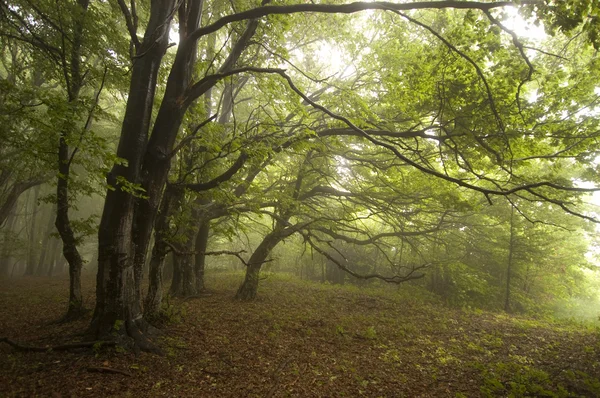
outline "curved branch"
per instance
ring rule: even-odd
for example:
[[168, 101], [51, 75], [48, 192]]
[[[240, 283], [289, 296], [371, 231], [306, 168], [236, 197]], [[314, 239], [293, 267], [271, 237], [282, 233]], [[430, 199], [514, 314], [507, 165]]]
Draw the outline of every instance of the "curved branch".
[[211, 24], [198, 29], [190, 34], [190, 39], [197, 40], [203, 36], [217, 31], [223, 27], [231, 23], [245, 20], [261, 18], [270, 15], [286, 15], [298, 13], [311, 12], [327, 14], [348, 14], [355, 13], [367, 10], [404, 11], [422, 9], [446, 9], [450, 8], [459, 9], [478, 9], [483, 11], [498, 8], [521, 5], [542, 4], [542, 2], [537, 0], [524, 0], [517, 3], [509, 1], [487, 2], [480, 2], [449, 0], [447, 1], [426, 1], [403, 3], [379, 2], [357, 2], [339, 5], [321, 4], [308, 3], [304, 4], [296, 4], [284, 6], [264, 6], [225, 16]]
[[205, 191], [216, 187], [222, 183], [227, 181], [231, 179], [244, 165], [249, 156], [246, 152], [242, 152], [234, 164], [226, 171], [220, 175], [207, 182], [203, 183], [191, 184], [184, 184], [178, 185], [184, 187], [190, 190], [197, 192]]

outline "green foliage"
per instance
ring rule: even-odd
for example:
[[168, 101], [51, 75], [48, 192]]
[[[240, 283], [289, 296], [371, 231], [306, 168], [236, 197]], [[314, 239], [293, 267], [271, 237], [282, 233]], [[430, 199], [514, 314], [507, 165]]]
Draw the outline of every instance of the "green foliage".
[[511, 397], [533, 396], [540, 397], [569, 397], [568, 392], [561, 387], [555, 389], [548, 373], [529, 366], [510, 362], [499, 362], [494, 365], [492, 369], [484, 371], [484, 384], [481, 388], [481, 392], [484, 397], [494, 397], [499, 395]]
[[[138, 198], [147, 199], [147, 196], [144, 195], [145, 191], [141, 184], [137, 183], [132, 183], [122, 176], [117, 176], [116, 181], [118, 188]], [[109, 187], [109, 189], [116, 189], [116, 187]]]
[[574, 385], [579, 391], [583, 392], [587, 395], [588, 394], [591, 396], [598, 396], [600, 393], [600, 379], [596, 377], [590, 375], [582, 371], [578, 370], [565, 370], [565, 375], [570, 384]]

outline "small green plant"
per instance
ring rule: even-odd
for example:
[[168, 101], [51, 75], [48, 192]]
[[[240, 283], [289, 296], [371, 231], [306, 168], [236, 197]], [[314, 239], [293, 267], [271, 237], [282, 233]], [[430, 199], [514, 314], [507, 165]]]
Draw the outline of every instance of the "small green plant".
[[120, 331], [122, 328], [124, 324], [124, 321], [122, 320], [116, 320], [113, 326], [113, 329], [116, 331]]
[[402, 362], [401, 360], [399, 351], [396, 349], [388, 349], [378, 358], [387, 363], [395, 363], [399, 364]]
[[483, 353], [490, 352], [485, 349], [485, 348], [478, 344], [473, 342], [469, 342], [467, 345], [467, 350], [475, 352]]
[[480, 340], [483, 346], [493, 349], [497, 349], [501, 348], [504, 344], [502, 338], [491, 334], [486, 334], [482, 336]]
[[374, 327], [373, 326], [369, 326], [366, 330], [364, 336], [367, 339], [371, 340], [375, 340], [377, 337], [377, 335]]

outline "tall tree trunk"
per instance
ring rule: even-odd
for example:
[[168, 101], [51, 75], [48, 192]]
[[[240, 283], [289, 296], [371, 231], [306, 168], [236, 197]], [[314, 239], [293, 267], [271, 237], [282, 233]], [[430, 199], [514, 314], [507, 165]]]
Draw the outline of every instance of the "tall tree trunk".
[[[193, 93], [188, 90], [191, 84], [196, 56], [196, 40], [190, 40], [187, 35], [195, 30], [200, 21], [202, 6], [202, 1], [191, 1], [188, 5], [187, 13], [184, 18], [180, 14], [180, 31], [185, 32], [179, 45], [177, 54], [167, 82], [165, 93], [149, 140], [142, 167], [142, 184], [149, 199], [137, 201], [136, 216], [134, 222], [134, 243], [137, 251], [133, 267], [137, 270], [144, 264], [143, 257], [147, 249], [160, 199], [160, 195], [166, 182], [170, 166], [170, 156], [166, 156], [172, 151], [184, 115], [187, 109], [195, 100], [208, 92], [220, 81], [222, 77], [214, 77], [205, 79], [194, 85]], [[246, 29], [234, 45], [229, 55], [219, 69], [219, 75], [229, 71], [234, 67], [246, 46], [258, 27], [258, 20], [252, 20], [247, 23]], [[135, 282], [139, 286], [140, 281], [138, 277]], [[185, 25], [181, 25], [181, 20], [185, 20]], [[141, 274], [140, 270], [136, 271], [136, 275]]]
[[78, 129], [75, 122], [76, 118], [76, 112], [75, 108], [79, 99], [80, 93], [83, 83], [83, 73], [81, 69], [81, 48], [83, 44], [83, 35], [85, 20], [90, 0], [78, 0], [80, 15], [74, 15], [74, 22], [73, 37], [70, 55], [70, 66], [68, 71], [65, 70], [65, 75], [70, 77], [67, 82], [68, 99], [71, 110], [71, 117], [65, 121], [59, 138], [58, 151], [57, 205], [55, 225], [63, 243], [63, 255], [68, 263], [70, 280], [69, 291], [69, 298], [66, 314], [62, 320], [67, 321], [79, 318], [84, 313], [81, 283], [81, 273], [83, 265], [83, 260], [77, 248], [77, 240], [71, 225], [69, 215], [69, 181], [72, 161], [74, 155], [70, 151], [68, 140]]
[[37, 260], [36, 255], [39, 249], [37, 237], [38, 233], [36, 224], [37, 218], [38, 204], [38, 200], [40, 187], [39, 185], [35, 187], [33, 195], [33, 202], [31, 206], [31, 214], [29, 235], [28, 250], [27, 262], [25, 274], [29, 276], [33, 275], [37, 264]]
[[[143, 159], [142, 164], [141, 183], [145, 190], [147, 199], [137, 201], [136, 205], [134, 223], [134, 244], [136, 249], [134, 259], [135, 292], [138, 297], [141, 293], [141, 286], [142, 268], [144, 264], [153, 226], [160, 202], [163, 189], [166, 183], [171, 161], [169, 154], [172, 150], [185, 113], [191, 102], [182, 100], [188, 95], [187, 91], [191, 83], [197, 55], [197, 40], [189, 40], [187, 35], [199, 27], [204, 1], [199, 0], [182, 1], [179, 7], [179, 19], [180, 41], [176, 56], [168, 78], [165, 93], [153, 127]], [[210, 90], [216, 82], [205, 86], [204, 91]]]
[[511, 205], [510, 230], [509, 246], [508, 259], [506, 273], [506, 284], [505, 295], [504, 312], [510, 312], [511, 308], [510, 301], [510, 292], [513, 261], [514, 256], [515, 242], [514, 219], [514, 206]]

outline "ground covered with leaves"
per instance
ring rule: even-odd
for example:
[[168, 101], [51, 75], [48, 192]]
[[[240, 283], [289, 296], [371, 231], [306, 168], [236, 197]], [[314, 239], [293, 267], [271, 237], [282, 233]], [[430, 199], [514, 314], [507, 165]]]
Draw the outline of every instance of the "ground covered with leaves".
[[[166, 353], [163, 357], [143, 353], [138, 355], [120, 348], [96, 346], [91, 348], [64, 352], [21, 352], [6, 344], [0, 344], [0, 396], [42, 396], [65, 397], [105, 396], [250, 397], [324, 396], [421, 397], [534, 396], [559, 397], [600, 397], [600, 332], [591, 326], [543, 321], [497, 314], [452, 309], [418, 297], [408, 289], [339, 287], [272, 276], [262, 281], [258, 300], [248, 303], [237, 302], [232, 297], [243, 275], [208, 275], [209, 292], [193, 299], [169, 301], [167, 316], [170, 320], [157, 340]], [[54, 323], [65, 308], [68, 280], [40, 278], [0, 281], [0, 335], [33, 346], [52, 346], [81, 340], [90, 317], [68, 324]], [[92, 306], [94, 290], [92, 277], [85, 284], [88, 307]]]

